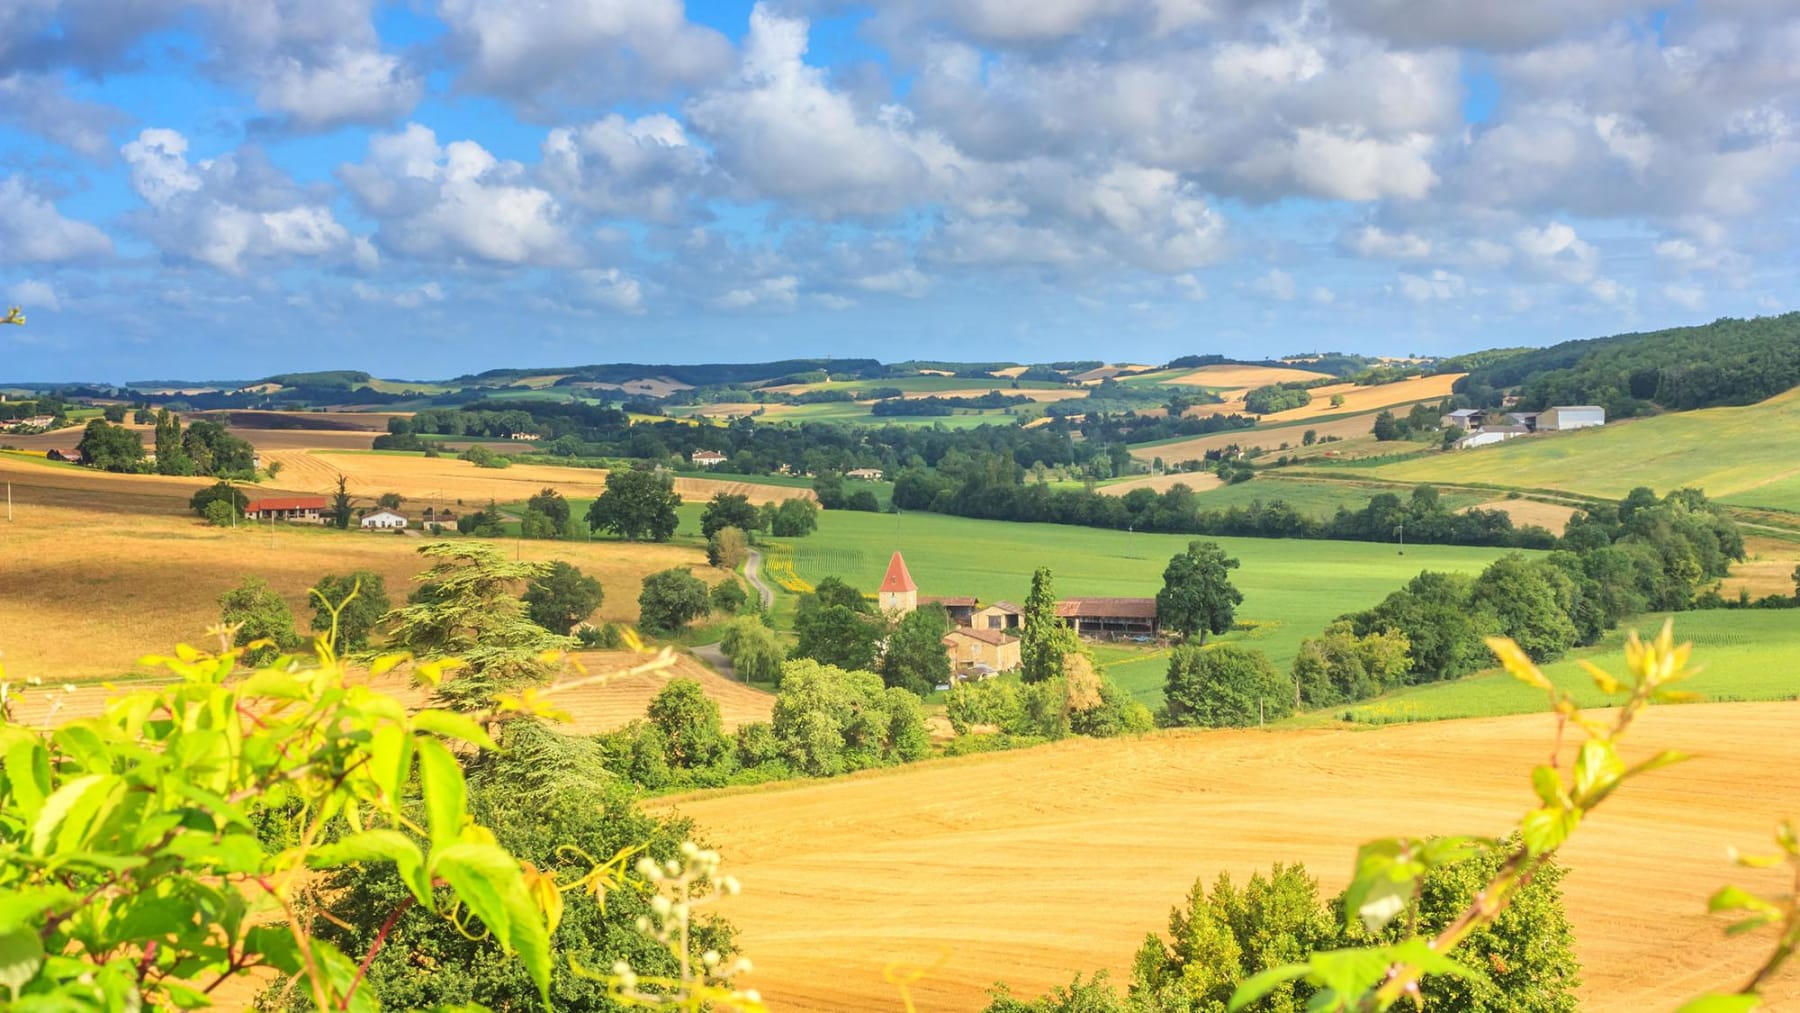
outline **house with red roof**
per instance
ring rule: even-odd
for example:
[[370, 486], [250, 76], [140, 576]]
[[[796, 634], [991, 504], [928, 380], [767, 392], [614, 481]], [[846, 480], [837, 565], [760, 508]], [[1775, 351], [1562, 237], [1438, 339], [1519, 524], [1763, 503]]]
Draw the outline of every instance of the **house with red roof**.
[[245, 508], [245, 518], [252, 520], [272, 520], [321, 523], [328, 508], [327, 498], [319, 496], [298, 496], [294, 497], [269, 497], [250, 501]]

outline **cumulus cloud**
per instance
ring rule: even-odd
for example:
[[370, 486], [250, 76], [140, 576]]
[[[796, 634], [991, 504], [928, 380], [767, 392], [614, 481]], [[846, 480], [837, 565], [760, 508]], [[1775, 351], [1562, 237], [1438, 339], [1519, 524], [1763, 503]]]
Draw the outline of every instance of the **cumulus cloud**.
[[431, 129], [413, 122], [399, 132], [374, 136], [364, 162], [340, 166], [338, 173], [364, 212], [380, 223], [376, 237], [381, 246], [424, 260], [471, 258], [501, 265], [572, 265], [580, 256], [564, 225], [562, 208], [549, 191], [531, 184], [521, 163], [499, 159], [473, 140], [440, 145]]
[[655, 113], [632, 120], [614, 113], [588, 124], [552, 129], [542, 146], [542, 173], [547, 183], [568, 202], [602, 215], [627, 217], [663, 224], [681, 223], [693, 214], [699, 201], [709, 193], [710, 155], [691, 141], [681, 123], [668, 114]]
[[1367, 225], [1339, 234], [1339, 246], [1363, 258], [1389, 260], [1416, 260], [1429, 257], [1434, 250], [1429, 238], [1409, 232], [1389, 232], [1377, 226]]
[[1252, 281], [1249, 287], [1251, 292], [1262, 297], [1284, 302], [1292, 301], [1296, 297], [1298, 289], [1294, 278], [1288, 273], [1279, 269], [1273, 269]]
[[1437, 301], [1449, 301], [1462, 296], [1466, 290], [1466, 281], [1459, 275], [1438, 269], [1425, 276], [1402, 271], [1397, 278], [1397, 285], [1400, 294], [1409, 301], [1422, 304]]
[[687, 20], [681, 0], [539, 0], [530, 4], [504, 0], [440, 0], [439, 13], [449, 31], [447, 46], [463, 68], [458, 82], [462, 89], [495, 94], [535, 110], [558, 105], [651, 96], [710, 81], [730, 70], [731, 44], [717, 32]]
[[88, 223], [64, 217], [50, 201], [32, 191], [19, 176], [10, 176], [0, 180], [0, 262], [17, 263], [38, 263], [72, 261], [103, 257], [112, 252], [112, 242], [102, 230]]
[[7, 297], [10, 304], [21, 306], [27, 311], [38, 309], [56, 312], [62, 309], [60, 294], [50, 283], [35, 279], [26, 279], [11, 286], [7, 291]]
[[122, 112], [109, 106], [77, 99], [68, 95], [62, 82], [49, 75], [14, 73], [0, 76], [0, 122], [46, 138], [90, 159], [107, 162], [115, 153], [109, 134], [128, 120]]

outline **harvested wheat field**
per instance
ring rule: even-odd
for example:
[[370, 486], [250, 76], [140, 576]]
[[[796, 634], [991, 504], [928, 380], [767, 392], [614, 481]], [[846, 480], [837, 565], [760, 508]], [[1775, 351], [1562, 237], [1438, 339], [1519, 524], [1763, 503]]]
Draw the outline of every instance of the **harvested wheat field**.
[[1562, 533], [1568, 521], [1578, 510], [1574, 506], [1523, 499], [1501, 499], [1479, 504], [1470, 509], [1498, 511], [1508, 514], [1515, 526], [1536, 525], [1545, 528], [1558, 535]]
[[[312, 612], [305, 593], [322, 575], [368, 568], [384, 576], [391, 600], [403, 600], [424, 564], [417, 552], [421, 539], [299, 525], [216, 528], [171, 511], [169, 501], [145, 494], [154, 512], [129, 516], [67, 505], [87, 492], [15, 486], [15, 521], [0, 527], [0, 658], [14, 678], [35, 675], [57, 682], [117, 676], [129, 672], [140, 654], [167, 651], [178, 639], [199, 643], [205, 629], [218, 620], [217, 596], [247, 576], [263, 577], [289, 602], [303, 630]], [[698, 549], [643, 543], [526, 541], [501, 544], [512, 552], [538, 560], [565, 559], [600, 581], [607, 595], [598, 615], [604, 620], [634, 622], [643, 577], [659, 570], [685, 565], [710, 583], [719, 578]], [[147, 476], [95, 476], [160, 491], [166, 482], [196, 482]], [[183, 509], [192, 484], [174, 490]]]
[[[370, 498], [392, 491], [419, 505], [484, 505], [491, 500], [503, 503], [524, 501], [545, 487], [555, 488], [565, 496], [592, 498], [603, 490], [607, 471], [539, 464], [515, 464], [504, 469], [482, 468], [450, 456], [431, 458], [410, 455], [335, 453], [328, 451], [289, 450], [272, 452], [268, 457], [283, 464], [278, 484], [322, 494], [334, 489], [338, 475], [346, 476], [348, 490], [357, 497]], [[789, 498], [814, 498], [812, 490], [678, 476], [674, 478], [676, 491], [686, 500], [704, 501], [721, 492], [746, 495], [753, 503], [774, 502]]]
[[1218, 389], [1247, 389], [1288, 382], [1306, 382], [1330, 378], [1330, 374], [1298, 368], [1237, 365], [1222, 364], [1203, 367], [1185, 374], [1162, 382], [1166, 384], [1197, 386]]
[[[1139, 444], [1131, 448], [1132, 456], [1146, 462], [1159, 457], [1168, 463], [1202, 459], [1207, 451], [1237, 445], [1245, 449], [1260, 447], [1277, 452], [1283, 442], [1294, 448], [1301, 447], [1305, 430], [1313, 430], [1318, 437], [1333, 436], [1345, 441], [1371, 435], [1375, 414], [1364, 414], [1311, 425], [1291, 424], [1274, 427], [1230, 430], [1166, 444]], [[1319, 454], [1330, 448], [1316, 446], [1308, 449], [1310, 453]]]
[[1776, 538], [1752, 536], [1745, 539], [1746, 561], [1732, 565], [1730, 576], [1722, 582], [1720, 593], [1727, 598], [1735, 598], [1741, 589], [1755, 599], [1771, 595], [1788, 595], [1796, 593], [1795, 571], [1800, 568], [1800, 543]]
[[[1238, 882], [1276, 862], [1303, 862], [1329, 893], [1343, 888], [1359, 842], [1396, 834], [1501, 833], [1534, 801], [1528, 771], [1547, 754], [1554, 732], [1549, 716], [1533, 716], [1398, 726], [1372, 731], [1315, 730], [1165, 733], [1128, 740], [1074, 740], [1035, 749], [941, 761], [820, 783], [676, 800], [672, 807], [695, 819], [746, 889], [718, 910], [742, 930], [738, 941], [757, 969], [745, 979], [781, 1010], [900, 1010], [900, 997], [882, 978], [885, 963], [927, 969], [914, 994], [920, 1010], [976, 1010], [997, 978], [1030, 995], [1101, 967], [1127, 977], [1133, 952], [1195, 882], [1229, 872]], [[1772, 945], [1766, 937], [1723, 938], [1723, 924], [1705, 913], [1709, 893], [1728, 881], [1777, 893], [1786, 883], [1730, 865], [1726, 847], [1766, 850], [1776, 820], [1800, 808], [1800, 702], [1657, 708], [1635, 726], [1627, 760], [1664, 747], [1693, 751], [1699, 758], [1631, 783], [1578, 831], [1564, 854], [1566, 900], [1583, 964], [1584, 1010], [1671, 1009], [1698, 991], [1739, 983]], [[1800, 1001], [1800, 977], [1789, 972], [1767, 999]]]
[[1221, 487], [1222, 483], [1215, 474], [1208, 472], [1177, 473], [1133, 479], [1099, 486], [1095, 490], [1105, 495], [1122, 496], [1137, 489], [1150, 489], [1159, 493], [1164, 492], [1178, 484], [1187, 486], [1191, 491], [1198, 493]]
[[[1465, 374], [1453, 373], [1417, 377], [1386, 384], [1366, 386], [1351, 384], [1336, 384], [1310, 389], [1311, 403], [1302, 407], [1262, 416], [1263, 421], [1279, 423], [1353, 412], [1377, 411], [1386, 408], [1448, 397], [1454, 382]], [[1343, 405], [1336, 407], [1331, 406], [1332, 396], [1341, 396], [1345, 399]]]

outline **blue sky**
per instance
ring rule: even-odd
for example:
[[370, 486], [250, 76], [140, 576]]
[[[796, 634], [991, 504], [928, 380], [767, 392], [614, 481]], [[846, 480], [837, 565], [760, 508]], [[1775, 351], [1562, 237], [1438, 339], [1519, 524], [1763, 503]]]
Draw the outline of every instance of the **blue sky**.
[[234, 378], [319, 367], [428, 379], [500, 366], [838, 356], [1159, 361], [1188, 352], [1256, 356], [1325, 349], [1427, 354], [1565, 339], [1796, 308], [1795, 187], [1800, 158], [1800, 13], [1779, 0], [1530, 0], [1462, 6], [1427, 0], [801, 0], [752, 4], [666, 0], [202, 0], [32, 0], [0, 7], [0, 300], [23, 305], [31, 323], [0, 335], [0, 380]]

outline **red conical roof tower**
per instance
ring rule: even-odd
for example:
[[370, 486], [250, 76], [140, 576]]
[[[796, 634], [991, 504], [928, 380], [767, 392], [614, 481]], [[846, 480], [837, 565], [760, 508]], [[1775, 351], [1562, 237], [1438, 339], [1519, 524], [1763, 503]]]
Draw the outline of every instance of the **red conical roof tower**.
[[896, 550], [891, 559], [879, 589], [882, 593], [916, 592], [917, 588], [911, 577], [901, 553]]

